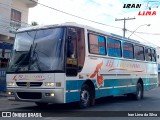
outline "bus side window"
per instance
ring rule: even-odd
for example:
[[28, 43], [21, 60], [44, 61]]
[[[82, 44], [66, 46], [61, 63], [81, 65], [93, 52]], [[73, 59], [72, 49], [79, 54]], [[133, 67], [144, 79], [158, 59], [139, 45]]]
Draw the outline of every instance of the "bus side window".
[[156, 62], [156, 53], [154, 49], [152, 49], [152, 61], [155, 62]]
[[115, 40], [112, 38], [108, 38], [107, 42], [108, 56], [117, 57], [122, 57], [121, 45], [121, 41], [117, 40]]
[[135, 53], [134, 51], [135, 55], [135, 58], [138, 60], [145, 60], [144, 51], [144, 47], [139, 46], [135, 45], [134, 47]]
[[145, 51], [145, 57], [146, 61], [152, 61], [152, 57], [151, 50], [150, 48], [146, 48]]
[[134, 57], [134, 53], [133, 44], [127, 43], [128, 42], [123, 42], [123, 56], [124, 58], [133, 59]]
[[89, 45], [89, 52], [93, 54], [104, 55], [106, 55], [106, 41], [105, 37], [102, 36], [89, 33], [89, 41], [88, 39]]

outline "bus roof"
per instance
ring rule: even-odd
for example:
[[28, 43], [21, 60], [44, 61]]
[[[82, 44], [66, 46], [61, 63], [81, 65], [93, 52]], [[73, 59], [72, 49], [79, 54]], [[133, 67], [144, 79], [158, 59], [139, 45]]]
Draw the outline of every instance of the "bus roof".
[[60, 24], [47, 25], [43, 25], [31, 26], [18, 29], [17, 32], [29, 31], [32, 30], [43, 29], [56, 27], [65, 26], [73, 26], [78, 27], [85, 28], [85, 25], [78, 24], [73, 22], [68, 22]]
[[151, 44], [148, 45], [148, 43], [142, 43], [136, 40], [132, 39], [125, 38], [122, 36], [112, 33], [111, 33], [98, 29], [85, 25], [74, 23], [76, 22], [68, 22], [60, 24], [48, 25], [43, 25], [31, 26], [23, 28], [18, 29], [17, 32], [17, 33], [19, 32], [28, 31], [41, 29], [52, 28], [56, 27], [69, 26], [84, 28], [90, 31], [96, 32], [102, 34], [112, 37], [122, 40], [127, 41], [134, 43], [142, 44], [142, 45], [153, 47], [155, 48], [154, 44], [153, 46], [149, 45]]

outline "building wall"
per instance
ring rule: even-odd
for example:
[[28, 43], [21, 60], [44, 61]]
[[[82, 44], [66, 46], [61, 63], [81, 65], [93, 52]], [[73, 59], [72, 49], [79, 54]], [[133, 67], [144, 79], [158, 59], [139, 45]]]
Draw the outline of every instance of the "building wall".
[[[16, 30], [18, 26], [19, 28], [20, 26], [22, 27], [26, 25], [28, 25], [23, 23], [28, 23], [28, 16], [29, 8], [37, 5], [37, 3], [33, 2], [32, 2], [29, 0], [0, 0], [0, 91], [6, 91], [6, 86], [5, 75], [7, 67], [9, 61], [12, 48], [13, 47], [14, 39], [15, 34], [10, 30]], [[11, 9], [15, 9], [16, 15], [17, 13], [21, 12], [21, 15], [21, 20], [20, 17], [18, 19], [17, 21], [17, 16], [15, 16], [15, 14], [12, 14], [12, 21], [11, 18]], [[22, 21], [20, 22], [19, 22], [20, 20]], [[18, 13], [19, 17], [20, 15], [20, 14], [19, 15]], [[18, 10], [19, 12], [17, 12]]]
[[[10, 21], [10, 17], [11, 7], [12, 0], [0, 0], [0, 34], [2, 34], [8, 36], [9, 34]], [[2, 36], [1, 35], [0, 40], [2, 39], [4, 39], [2, 38], [6, 36]]]
[[27, 5], [28, 4], [23, 4], [25, 3], [20, 0], [13, 0], [12, 5], [11, 3], [12, 8], [21, 12], [21, 21], [25, 23], [28, 23], [28, 15], [29, 9]]
[[21, 12], [21, 27], [26, 27], [28, 22], [28, 16], [29, 8], [32, 7], [36, 6], [37, 4], [34, 2], [29, 1], [31, 0], [0, 0], [0, 43], [6, 41], [10, 39], [10, 37], [14, 38], [15, 34], [14, 34], [10, 31], [15, 31], [17, 26], [15, 27], [14, 28], [12, 23], [12, 27], [10, 26], [11, 20], [10, 21], [11, 17], [11, 9], [14, 9], [20, 12]]

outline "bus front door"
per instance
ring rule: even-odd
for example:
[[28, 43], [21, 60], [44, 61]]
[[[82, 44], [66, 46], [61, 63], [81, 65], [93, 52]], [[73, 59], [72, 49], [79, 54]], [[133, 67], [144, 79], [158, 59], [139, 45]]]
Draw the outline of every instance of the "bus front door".
[[78, 57], [77, 52], [78, 54], [77, 43], [78, 39], [77, 35], [77, 31], [76, 28], [74, 28], [70, 27], [69, 29], [68, 27], [67, 34], [67, 40], [66, 44], [67, 42], [66, 49], [66, 75], [69, 76], [77, 76], [78, 70]]

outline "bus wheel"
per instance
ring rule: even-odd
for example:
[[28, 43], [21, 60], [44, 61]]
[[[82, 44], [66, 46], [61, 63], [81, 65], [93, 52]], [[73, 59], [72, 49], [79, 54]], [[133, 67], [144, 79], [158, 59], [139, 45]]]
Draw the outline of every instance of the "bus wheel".
[[141, 83], [139, 82], [138, 81], [136, 89], [135, 98], [137, 100], [139, 100], [143, 98], [143, 87]]
[[40, 107], [45, 107], [49, 104], [47, 103], [35, 102], [36, 105]]
[[91, 104], [92, 98], [91, 100], [92, 96], [91, 91], [89, 86], [86, 84], [84, 84], [81, 89], [80, 96], [80, 100], [79, 104], [80, 108], [86, 108], [90, 106]]

